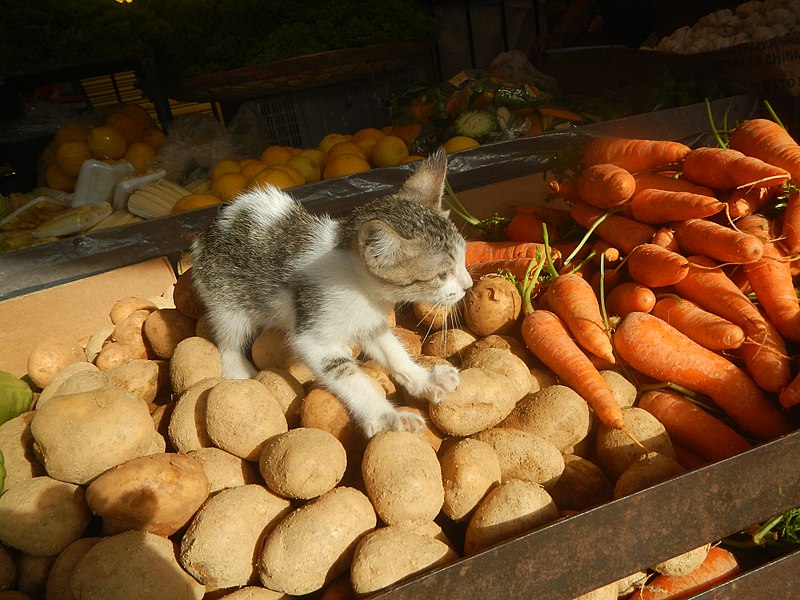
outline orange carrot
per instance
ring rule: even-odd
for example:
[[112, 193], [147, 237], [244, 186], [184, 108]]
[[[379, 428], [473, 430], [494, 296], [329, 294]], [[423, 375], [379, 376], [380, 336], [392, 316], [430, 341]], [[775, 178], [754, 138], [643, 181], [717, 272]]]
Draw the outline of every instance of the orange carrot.
[[792, 378], [791, 363], [784, 340], [770, 321], [765, 319], [767, 327], [763, 336], [756, 340], [746, 340], [742, 346], [735, 350], [735, 354], [743, 359], [747, 371], [756, 383], [765, 391], [777, 393], [784, 389], [790, 382]]
[[658, 381], [674, 383], [690, 390], [707, 395], [746, 433], [762, 440], [770, 440], [791, 432], [794, 428], [787, 418], [744, 371], [727, 359], [701, 346], [658, 317], [649, 314], [634, 312], [625, 317], [615, 331], [613, 338], [618, 355], [632, 368]]
[[636, 189], [634, 194], [638, 193], [646, 189], [655, 189], [678, 192], [690, 192], [702, 195], [713, 196], [714, 192], [708, 187], [695, 184], [681, 177], [677, 177], [667, 172], [645, 172], [635, 173]]
[[686, 277], [674, 285], [676, 293], [703, 308], [741, 327], [745, 335], [756, 340], [761, 339], [765, 334], [767, 325], [763, 317], [751, 300], [739, 289], [714, 261], [702, 256], [689, 256], [690, 269]]
[[733, 219], [737, 219], [743, 216], [749, 215], [757, 212], [772, 201], [775, 200], [781, 191], [783, 186], [776, 186], [757, 188], [744, 188], [732, 190], [729, 196], [725, 201], [727, 208], [728, 215]]
[[599, 269], [590, 275], [587, 279], [595, 292], [599, 299], [601, 292], [606, 296], [617, 286], [625, 281], [625, 275], [623, 271], [619, 269], [610, 269], [602, 271], [602, 291], [601, 288], [601, 272]]
[[729, 146], [749, 156], [755, 157], [784, 169], [790, 173], [793, 179], [800, 181], [800, 147], [787, 131], [779, 124], [768, 119], [756, 118], [744, 121], [738, 125], [730, 135], [729, 140]]
[[675, 452], [677, 462], [687, 470], [692, 470], [704, 467], [710, 463], [709, 461], [699, 454], [678, 443], [676, 440], [672, 439], [672, 445]]
[[684, 253], [702, 255], [726, 263], [745, 263], [757, 260], [763, 255], [763, 242], [754, 236], [706, 219], [689, 219], [672, 224], [676, 241]]
[[[793, 341], [800, 341], [800, 302], [797, 297], [789, 260], [776, 243], [766, 239], [762, 257], [756, 261], [741, 266], [761, 307], [783, 337]], [[749, 215], [739, 220], [738, 227], [745, 232], [761, 237], [770, 238], [770, 223], [763, 215]]]
[[646, 243], [635, 247], [627, 257], [625, 264], [632, 280], [649, 287], [662, 287], [674, 285], [686, 276], [689, 270], [689, 264], [686, 258], [680, 254], [656, 244]]
[[721, 460], [751, 449], [754, 445], [728, 425], [676, 392], [669, 390], [649, 390], [639, 398], [637, 406], [655, 416], [664, 426], [670, 438], [711, 461]]
[[543, 242], [544, 238], [543, 233], [543, 220], [535, 214], [518, 212], [512, 216], [506, 226], [505, 231], [506, 238], [510, 241], [519, 242]]
[[688, 300], [670, 296], [666, 296], [658, 300], [650, 313], [663, 320], [707, 349], [715, 351], [732, 350], [741, 346], [746, 339], [742, 328], [721, 317], [702, 308]]
[[730, 189], [742, 187], [767, 187], [774, 186], [789, 180], [790, 176], [786, 170], [754, 157], [746, 155], [732, 148], [700, 147], [691, 150], [682, 160], [682, 167], [683, 175], [689, 180], [697, 184], [707, 186], [713, 189]]
[[622, 205], [630, 199], [635, 190], [636, 182], [632, 174], [625, 169], [616, 165], [604, 163], [600, 163], [588, 167], [581, 172], [577, 182], [579, 196], [587, 203], [598, 208], [607, 209]]
[[550, 311], [558, 316], [581, 347], [595, 355], [611, 363], [615, 362], [612, 345], [601, 314], [598, 300], [590, 284], [581, 275], [571, 274], [563, 274], [551, 281], [544, 292], [544, 301]]
[[609, 316], [614, 316], [623, 317], [632, 312], [641, 312], [648, 313], [652, 310], [656, 303], [656, 296], [652, 290], [648, 287], [639, 283], [633, 282], [622, 282], [609, 291], [605, 300], [605, 305], [606, 311]]
[[687, 191], [677, 192], [655, 189], [647, 189], [635, 194], [631, 200], [630, 209], [632, 217], [638, 221], [650, 224], [661, 224], [688, 219], [709, 217], [720, 212], [725, 208], [725, 204], [712, 195], [702, 195]]
[[477, 263], [488, 262], [513, 258], [527, 258], [529, 259], [539, 257], [544, 258], [545, 254], [544, 244], [533, 242], [493, 241], [472, 240], [467, 242], [465, 262], [467, 266]]
[[585, 148], [582, 158], [582, 164], [587, 167], [595, 164], [608, 163], [615, 164], [624, 168], [633, 173], [644, 171], [677, 163], [690, 151], [689, 147], [679, 142], [664, 140], [655, 140], [633, 139], [618, 137], [593, 138]]
[[614, 394], [605, 379], [600, 375], [598, 370], [576, 344], [559, 318], [551, 312], [545, 310], [537, 309], [526, 316], [522, 322], [521, 333], [525, 344], [536, 357], [557, 374], [564, 383], [571, 387], [587, 401], [601, 423], [613, 429], [622, 429], [624, 425], [621, 408], [614, 398]]
[[662, 246], [672, 251], [679, 252], [680, 250], [679, 246], [674, 236], [674, 231], [670, 228], [665, 226], [658, 229], [654, 235], [652, 241], [652, 243]]
[[701, 565], [686, 575], [658, 575], [650, 580], [630, 597], [631, 600], [680, 600], [687, 599], [727, 581], [731, 580], [741, 572], [741, 568], [733, 554], [718, 546], [713, 546]]
[[[593, 231], [613, 246], [620, 249], [623, 253], [628, 254], [636, 246], [642, 243], [650, 242], [656, 230], [652, 226], [635, 221], [631, 219], [613, 214], [609, 214]], [[577, 223], [587, 229], [591, 228], [593, 224], [604, 216], [605, 212], [584, 202], [576, 202], [571, 207], [570, 213]]]
[[791, 188], [786, 202], [786, 206], [783, 212], [781, 226], [781, 246], [791, 255], [795, 255], [800, 254], [800, 190], [796, 188]]
[[568, 202], [580, 201], [580, 196], [578, 192], [578, 187], [576, 182], [563, 180], [562, 181], [554, 180], [548, 181], [548, 187], [555, 193], [557, 197]]
[[620, 261], [621, 257], [620, 251], [601, 238], [600, 238], [591, 243], [590, 252], [595, 252], [591, 260], [594, 266], [599, 266], [601, 259], [607, 269]]
[[779, 393], [778, 398], [781, 405], [787, 409], [800, 404], [800, 373], [797, 373], [789, 384]]

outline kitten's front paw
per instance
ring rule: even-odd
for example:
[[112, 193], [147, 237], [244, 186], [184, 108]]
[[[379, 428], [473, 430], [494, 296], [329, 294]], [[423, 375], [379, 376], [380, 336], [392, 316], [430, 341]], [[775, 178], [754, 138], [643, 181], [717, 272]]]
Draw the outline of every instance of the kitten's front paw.
[[364, 429], [368, 439], [379, 433], [385, 431], [406, 431], [416, 433], [422, 430], [425, 426], [425, 422], [423, 418], [417, 414], [406, 411], [394, 411], [385, 413], [376, 419], [364, 424]]
[[436, 405], [443, 400], [446, 395], [456, 390], [460, 383], [460, 375], [458, 369], [451, 365], [435, 365], [431, 371], [431, 379], [432, 385], [427, 394], [428, 400]]

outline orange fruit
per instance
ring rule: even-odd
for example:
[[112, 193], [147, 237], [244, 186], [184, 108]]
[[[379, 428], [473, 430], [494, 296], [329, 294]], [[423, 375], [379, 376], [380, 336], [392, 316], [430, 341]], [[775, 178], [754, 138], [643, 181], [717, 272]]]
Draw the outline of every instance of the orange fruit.
[[171, 214], [177, 214], [222, 203], [221, 202], [220, 198], [212, 194], [204, 193], [193, 193], [182, 197], [175, 203], [171, 209]]
[[337, 143], [350, 140], [351, 136], [347, 134], [336, 133], [334, 132], [325, 135], [318, 144], [317, 148], [323, 152], [327, 153], [330, 148]]
[[142, 141], [153, 147], [157, 152], [161, 147], [165, 137], [164, 133], [160, 129], [152, 127], [143, 131]]
[[356, 154], [340, 154], [327, 161], [324, 170], [324, 179], [330, 179], [371, 170], [370, 164], [361, 156]]
[[98, 126], [92, 128], [89, 132], [87, 139], [87, 143], [93, 157], [97, 159], [119, 159], [124, 155], [127, 148], [127, 141], [123, 134], [111, 127], [107, 126]]
[[444, 149], [447, 154], [479, 146], [479, 142], [473, 138], [466, 136], [454, 136], [447, 140], [444, 145]]
[[386, 135], [382, 130], [372, 127], [367, 127], [359, 130], [355, 132], [352, 136], [350, 141], [357, 142], [366, 139], [378, 139]]
[[304, 156], [308, 156], [318, 164], [321, 170], [324, 167], [326, 156], [325, 152], [317, 148], [307, 148], [309, 149], [304, 149], [297, 155]]
[[287, 161], [286, 165], [294, 168], [301, 173], [307, 183], [312, 183], [320, 180], [321, 176], [321, 170], [320, 166], [310, 155], [306, 155], [301, 153], [293, 157]]
[[82, 123], [72, 122], [64, 125], [55, 133], [54, 140], [57, 145], [58, 145], [71, 141], [86, 141], [90, 128], [90, 127]]
[[143, 130], [154, 128], [155, 123], [149, 111], [142, 106], [137, 104], [123, 104], [115, 110], [132, 118]]
[[245, 189], [249, 182], [248, 178], [240, 173], [227, 172], [222, 174], [218, 177], [212, 180], [210, 189], [211, 193], [217, 196], [223, 201], [230, 201]]
[[240, 166], [242, 168], [248, 164], [252, 163], [253, 162], [260, 162], [259, 160], [250, 158], [246, 158], [238, 161]]
[[357, 144], [351, 141], [341, 141], [331, 146], [326, 153], [326, 159], [328, 160], [340, 154], [356, 154], [366, 158], [362, 150], [358, 146]]
[[250, 179], [259, 172], [269, 166], [259, 160], [254, 160], [242, 166], [239, 172], [243, 175], [249, 180]]
[[306, 183], [306, 179], [299, 170], [292, 166], [287, 164], [278, 164], [270, 167], [284, 172], [290, 175], [295, 182], [295, 185], [303, 185]]
[[124, 135], [127, 143], [131, 143], [141, 141], [143, 137], [143, 129], [136, 120], [124, 113], [116, 112], [109, 115], [105, 120], [104, 124], [115, 129]]
[[147, 171], [154, 160], [156, 155], [156, 150], [148, 144], [140, 141], [130, 144], [127, 149], [123, 158], [132, 164], [138, 173], [143, 173]]
[[272, 145], [265, 148], [260, 157], [261, 162], [269, 166], [277, 164], [283, 164], [294, 155], [292, 152], [287, 146]]
[[56, 162], [64, 174], [69, 177], [77, 177], [84, 161], [92, 158], [92, 154], [86, 142], [82, 141], [69, 141], [61, 144], [56, 151]]
[[75, 190], [76, 178], [68, 176], [57, 164], [51, 164], [46, 170], [44, 175], [45, 183], [50, 188], [66, 192], [72, 192]]
[[288, 173], [271, 167], [267, 167], [258, 172], [250, 181], [250, 186], [259, 187], [274, 186], [280, 188], [290, 188], [296, 185], [295, 180]]
[[230, 159], [223, 159], [216, 163], [211, 170], [211, 178], [214, 179], [225, 173], [233, 172], [234, 173], [240, 173], [241, 168], [238, 162]]
[[407, 144], [403, 139], [394, 135], [387, 135], [376, 142], [372, 150], [372, 164], [376, 167], [386, 167], [398, 165], [410, 154]]
[[362, 151], [365, 157], [370, 162], [373, 149], [377, 142], [379, 138], [365, 137], [354, 143]]

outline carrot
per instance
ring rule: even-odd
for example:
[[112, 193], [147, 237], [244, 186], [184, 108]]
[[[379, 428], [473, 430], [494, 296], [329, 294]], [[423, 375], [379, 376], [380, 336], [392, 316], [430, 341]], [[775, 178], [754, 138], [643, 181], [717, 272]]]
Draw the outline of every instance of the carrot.
[[600, 208], [607, 209], [622, 205], [630, 199], [636, 189], [636, 182], [632, 174], [623, 168], [612, 164], [601, 163], [589, 166], [581, 172], [577, 182], [579, 195], [584, 201], [593, 206]]
[[734, 578], [742, 571], [733, 553], [718, 546], [712, 546], [701, 565], [686, 575], [658, 575], [650, 580], [631, 596], [631, 600], [681, 600], [689, 598]]
[[660, 318], [707, 349], [715, 351], [732, 350], [741, 346], [746, 339], [742, 328], [721, 317], [702, 308], [690, 301], [672, 296], [666, 296], [658, 299], [650, 313]]
[[587, 401], [601, 423], [613, 429], [623, 429], [624, 425], [621, 408], [614, 398], [613, 392], [598, 370], [576, 344], [561, 321], [553, 312], [538, 309], [525, 316], [521, 326], [521, 334], [526, 345], [534, 355], [554, 372], [567, 385], [571, 387]]
[[690, 192], [713, 197], [714, 193], [712, 189], [705, 186], [700, 186], [672, 173], [666, 172], [653, 172], [643, 171], [635, 174], [636, 188], [634, 194], [638, 193], [646, 189], [655, 189], [679, 192]]
[[686, 276], [689, 270], [689, 264], [686, 258], [678, 253], [653, 243], [646, 243], [635, 247], [627, 257], [625, 263], [630, 277], [636, 282], [649, 287], [662, 287], [674, 285]]
[[796, 188], [791, 188], [787, 198], [785, 210], [784, 208], [781, 224], [781, 246], [791, 255], [795, 255], [800, 254], [800, 189]]
[[714, 261], [702, 256], [689, 256], [690, 269], [686, 277], [673, 286], [676, 293], [703, 308], [741, 327], [746, 337], [761, 339], [765, 334], [767, 325], [763, 317], [751, 300], [739, 289]]
[[598, 298], [603, 294], [607, 296], [615, 287], [625, 281], [625, 275], [623, 271], [618, 269], [610, 269], [602, 271], [602, 291], [601, 288], [601, 271], [598, 269], [587, 278], [595, 293]]
[[737, 126], [729, 136], [729, 146], [747, 155], [758, 158], [766, 162], [782, 168], [789, 172], [793, 179], [800, 181], [800, 147], [787, 131], [779, 124], [768, 119], [756, 118], [744, 121]]
[[540, 217], [531, 213], [518, 212], [511, 216], [506, 226], [505, 231], [506, 238], [510, 241], [519, 242], [543, 242], [543, 231], [542, 227], [544, 222]]
[[[751, 287], [764, 311], [783, 337], [793, 341], [800, 341], [800, 304], [795, 289], [790, 263], [787, 257], [777, 244], [767, 239], [764, 243], [763, 256], [756, 261], [741, 265]], [[738, 225], [742, 230], [750, 234], [767, 238], [770, 236], [770, 222], [761, 215], [750, 215], [739, 220]]]
[[637, 193], [633, 197], [630, 204], [631, 215], [637, 221], [650, 224], [660, 224], [687, 219], [709, 217], [720, 212], [725, 208], [725, 204], [713, 196], [698, 194], [686, 191], [678, 192], [654, 189], [647, 189]]
[[733, 219], [737, 219], [741, 217], [755, 213], [777, 198], [781, 191], [783, 186], [776, 186], [757, 188], [744, 188], [732, 190], [729, 196], [725, 201], [727, 208], [728, 215]]
[[779, 392], [789, 384], [792, 378], [791, 363], [785, 343], [775, 327], [769, 320], [765, 320], [767, 327], [763, 336], [757, 340], [746, 340], [743, 345], [735, 351], [736, 355], [743, 359], [747, 371], [756, 383], [764, 390], [768, 392]]
[[627, 255], [637, 245], [651, 241], [656, 230], [652, 226], [635, 221], [631, 219], [613, 214], [609, 214], [584, 202], [576, 202], [571, 207], [570, 213], [575, 221], [586, 229], [590, 229], [598, 220], [603, 219], [595, 228], [593, 232]]
[[658, 381], [674, 383], [688, 389], [708, 396], [746, 433], [762, 440], [770, 440], [791, 432], [794, 428], [785, 416], [755, 383], [746, 372], [724, 357], [703, 347], [664, 321], [650, 314], [634, 312], [624, 318], [612, 337], [618, 354], [630, 367]]
[[595, 252], [591, 260], [594, 266], [599, 266], [601, 259], [607, 268], [612, 266], [619, 262], [622, 257], [619, 249], [612, 246], [606, 241], [600, 238], [591, 243], [590, 252]]
[[674, 236], [674, 232], [671, 228], [664, 226], [657, 230], [652, 239], [652, 243], [659, 245], [679, 253], [680, 248]]
[[687, 179], [697, 184], [707, 186], [713, 189], [729, 189], [743, 187], [769, 187], [788, 181], [790, 176], [786, 170], [730, 148], [706, 147], [699, 147], [691, 150], [682, 160], [682, 172]]
[[552, 180], [548, 182], [548, 187], [555, 193], [557, 197], [568, 202], [578, 201], [581, 199], [578, 190], [577, 183], [572, 181], [564, 181]]
[[756, 237], [710, 220], [693, 218], [673, 223], [673, 228], [676, 241], [684, 253], [703, 255], [725, 263], [745, 263], [757, 260], [763, 255], [763, 242]]
[[677, 163], [690, 151], [689, 147], [679, 142], [664, 140], [655, 140], [633, 139], [618, 137], [607, 137], [592, 139], [587, 145], [584, 150], [581, 162], [586, 167], [596, 164], [609, 163], [623, 167], [632, 173], [649, 170]]
[[605, 327], [598, 300], [589, 282], [579, 275], [573, 274], [565, 274], [559, 276], [550, 282], [545, 290], [543, 299], [549, 310], [558, 316], [581, 347], [595, 355], [613, 364], [615, 360], [610, 339]]
[[544, 257], [545, 253], [544, 244], [533, 242], [493, 241], [472, 240], [467, 242], [465, 261], [467, 266], [477, 263], [488, 262], [513, 258], [529, 258]]
[[710, 462], [699, 454], [679, 444], [676, 440], [672, 439], [672, 445], [675, 452], [677, 462], [682, 466], [688, 470], [692, 470], [704, 467]]
[[649, 390], [639, 398], [637, 406], [655, 416], [664, 426], [670, 438], [678, 443], [699, 454], [710, 461], [716, 461], [731, 457], [752, 448], [753, 444], [728, 425], [676, 392], [669, 390]]
[[800, 373], [797, 373], [788, 385], [779, 393], [778, 398], [781, 405], [787, 409], [800, 404]]
[[640, 312], [649, 313], [655, 305], [657, 300], [654, 292], [648, 287], [636, 282], [622, 282], [609, 291], [605, 300], [605, 305], [606, 311], [609, 316], [614, 316], [623, 317], [632, 312]]

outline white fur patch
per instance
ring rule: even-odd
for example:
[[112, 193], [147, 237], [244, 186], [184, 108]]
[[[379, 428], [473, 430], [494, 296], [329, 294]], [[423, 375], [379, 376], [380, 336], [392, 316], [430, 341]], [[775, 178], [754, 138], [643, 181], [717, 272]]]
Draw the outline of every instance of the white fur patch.
[[232, 221], [244, 213], [257, 225], [266, 226], [287, 212], [295, 202], [290, 196], [273, 186], [265, 186], [245, 192], [232, 201], [220, 217], [220, 225], [226, 229]]

